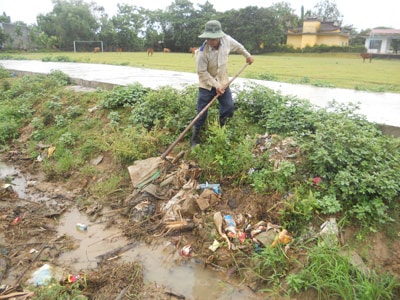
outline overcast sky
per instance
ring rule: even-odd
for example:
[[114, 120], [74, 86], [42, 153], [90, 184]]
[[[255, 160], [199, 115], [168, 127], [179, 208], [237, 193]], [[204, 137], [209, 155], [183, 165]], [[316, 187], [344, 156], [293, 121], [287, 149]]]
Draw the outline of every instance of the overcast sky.
[[[396, 0], [383, 0], [372, 2], [367, 0], [363, 1], [357, 0], [331, 0], [335, 2], [344, 20], [343, 25], [352, 25], [358, 31], [363, 29], [374, 28], [380, 26], [391, 27], [395, 29], [400, 29], [400, 19], [399, 15], [400, 7], [400, 1]], [[40, 14], [45, 14], [52, 11], [53, 5], [51, 0], [0, 0], [0, 15], [4, 12], [11, 17], [11, 22], [22, 21], [28, 24], [32, 24], [36, 23], [36, 16]], [[300, 16], [300, 9], [303, 4], [305, 11], [314, 9], [314, 5], [322, 1], [318, 0], [289, 0], [285, 1], [265, 0], [209, 0], [214, 6], [216, 10], [221, 12], [231, 9], [237, 9], [249, 6], [268, 7], [277, 2], [287, 2], [294, 9], [296, 14]], [[150, 9], [164, 9], [175, 0], [154, 0], [150, 1], [142, 0], [92, 0], [104, 8], [109, 17], [113, 16], [117, 10], [117, 3], [133, 5]], [[197, 8], [196, 4], [204, 4], [207, 0], [190, 0]], [[360, 6], [360, 2], [365, 4]], [[85, 2], [93, 2], [89, 0]]]

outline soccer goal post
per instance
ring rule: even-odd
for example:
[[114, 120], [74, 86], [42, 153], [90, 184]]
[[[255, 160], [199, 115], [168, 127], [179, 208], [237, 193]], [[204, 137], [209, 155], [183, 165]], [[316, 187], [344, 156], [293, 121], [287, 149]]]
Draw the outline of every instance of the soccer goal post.
[[103, 47], [103, 41], [74, 41], [73, 44], [74, 49], [74, 53], [78, 52], [77, 51], [77, 46], [80, 44], [84, 44], [84, 47], [81, 47], [85, 50], [83, 51], [89, 51], [91, 52], [95, 50], [93, 49], [99, 47], [101, 52], [103, 52], [104, 48]]

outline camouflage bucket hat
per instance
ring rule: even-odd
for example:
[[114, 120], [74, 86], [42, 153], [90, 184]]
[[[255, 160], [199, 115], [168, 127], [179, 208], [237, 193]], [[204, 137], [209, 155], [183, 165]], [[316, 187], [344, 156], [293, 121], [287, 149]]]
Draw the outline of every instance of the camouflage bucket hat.
[[222, 31], [220, 22], [216, 20], [210, 20], [212, 21], [208, 21], [205, 26], [205, 31], [198, 37], [201, 38], [211, 39], [222, 38], [226, 34]]

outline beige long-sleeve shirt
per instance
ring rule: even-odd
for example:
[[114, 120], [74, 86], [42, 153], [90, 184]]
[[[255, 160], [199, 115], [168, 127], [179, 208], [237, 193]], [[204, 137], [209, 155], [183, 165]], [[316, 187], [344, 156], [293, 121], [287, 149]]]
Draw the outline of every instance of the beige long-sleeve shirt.
[[220, 39], [220, 44], [218, 49], [214, 49], [205, 42], [196, 54], [197, 71], [199, 78], [199, 87], [209, 90], [213, 87], [218, 88], [223, 86], [229, 82], [228, 70], [227, 65], [230, 52], [235, 52], [241, 54], [246, 58], [250, 57], [251, 55], [245, 48], [244, 46], [230, 36], [226, 35]]

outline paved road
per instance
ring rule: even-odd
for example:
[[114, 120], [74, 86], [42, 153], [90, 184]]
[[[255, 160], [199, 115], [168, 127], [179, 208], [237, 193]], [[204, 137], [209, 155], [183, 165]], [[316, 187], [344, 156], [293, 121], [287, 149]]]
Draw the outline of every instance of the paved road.
[[[71, 77], [74, 81], [86, 86], [105, 86], [126, 85], [138, 82], [144, 86], [157, 89], [162, 86], [171, 86], [177, 88], [182, 88], [188, 85], [197, 84], [197, 75], [193, 73], [178, 72], [112, 65], [58, 62], [47, 62], [28, 60], [0, 60], [0, 64], [5, 68], [15, 72], [25, 72], [32, 73], [47, 74], [54, 70], [59, 70]], [[333, 100], [346, 104], [351, 103], [359, 103], [359, 109], [358, 113], [365, 115], [369, 121], [384, 125], [391, 130], [397, 131], [396, 135], [400, 135], [400, 94], [392, 93], [375, 93], [335, 88], [323, 88], [306, 85], [297, 85], [293, 84], [258, 80], [250, 80], [241, 78], [237, 78], [232, 85], [232, 89], [239, 88], [243, 88], [247, 83], [252, 82], [265, 86], [280, 92], [284, 95], [289, 95], [304, 99], [308, 99], [314, 105], [320, 107], [325, 107]]]

